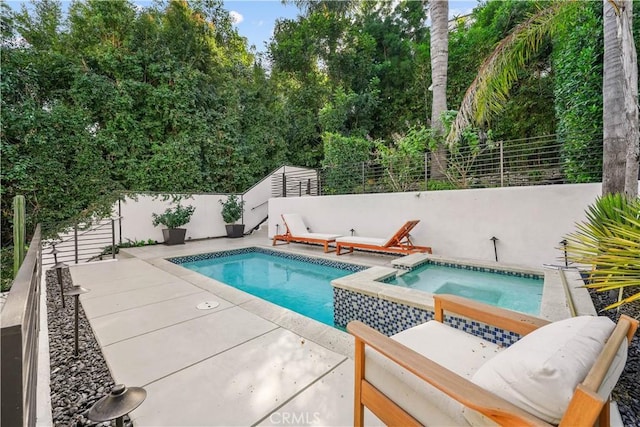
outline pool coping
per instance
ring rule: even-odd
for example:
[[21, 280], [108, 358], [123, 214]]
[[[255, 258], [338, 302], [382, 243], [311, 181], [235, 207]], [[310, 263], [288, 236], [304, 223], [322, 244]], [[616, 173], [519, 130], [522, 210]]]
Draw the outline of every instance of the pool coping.
[[[195, 257], [206, 260], [206, 255], [214, 253], [241, 253], [245, 251], [254, 251], [273, 254], [287, 258], [313, 260], [325, 265], [351, 265], [364, 269], [332, 281], [331, 286], [424, 310], [434, 310], [433, 294], [423, 291], [383, 283], [384, 280], [427, 262], [432, 262], [468, 266], [492, 271], [496, 270], [543, 277], [544, 283], [540, 314], [536, 316], [551, 321], [560, 320], [571, 316], [571, 312], [562, 280], [557, 269], [553, 268], [536, 269], [513, 265], [466, 259], [457, 259], [420, 253], [392, 259], [388, 262], [392, 267], [372, 265], [356, 261], [334, 261], [327, 257], [304, 254], [278, 248], [252, 244], [248, 244], [233, 249], [197, 251], [191, 254], [153, 259], [147, 261], [166, 271], [180, 276], [185, 280], [201, 288], [212, 292], [249, 311], [324, 347], [348, 357], [353, 357], [353, 338], [346, 332], [260, 298], [181, 266], [175, 260]], [[582, 289], [584, 295], [588, 296], [586, 289]], [[585, 311], [589, 312], [588, 306]]]
[[[564, 319], [571, 316], [571, 312], [563, 282], [556, 268], [533, 269], [515, 265], [492, 263], [473, 260], [447, 258], [428, 254], [414, 254], [392, 261], [394, 268], [376, 267], [341, 278], [332, 281], [332, 286], [346, 290], [421, 309], [428, 310], [434, 310], [433, 294], [425, 291], [388, 284], [383, 281], [388, 278], [429, 262], [469, 266], [490, 271], [505, 271], [530, 276], [538, 276], [543, 278], [543, 293], [541, 301], [540, 313], [533, 316], [552, 321]], [[578, 295], [574, 299], [579, 299], [584, 307], [582, 311], [586, 313], [590, 312], [587, 302], [588, 292], [584, 289], [578, 288], [582, 285], [575, 282], [577, 278], [573, 277], [572, 294]]]
[[[167, 261], [170, 257], [208, 252], [220, 252], [228, 249], [213, 247], [203, 250], [208, 245], [214, 244], [229, 247], [257, 247], [271, 248], [270, 240], [261, 240], [264, 244], [248, 241], [252, 236], [243, 242], [235, 240], [226, 241], [196, 242], [178, 247], [158, 245], [121, 251], [122, 258], [129, 256], [151, 265], [176, 279], [186, 282], [199, 289], [210, 292], [212, 297], [223, 299], [244, 310], [260, 317], [297, 335], [301, 345], [313, 343], [346, 357], [304, 387], [296, 389], [285, 401], [279, 402], [268, 411], [256, 424], [268, 421], [269, 413], [279, 414], [289, 411], [313, 411], [321, 404], [330, 409], [332, 414], [343, 414], [325, 425], [346, 425], [351, 422], [350, 413], [353, 407], [352, 402], [347, 396], [354, 390], [347, 384], [352, 375], [354, 363], [353, 358], [353, 337], [346, 333], [281, 307], [220, 282]], [[342, 257], [346, 263], [370, 267], [374, 267], [361, 272], [362, 278], [388, 274], [392, 269], [391, 256], [367, 256], [371, 254], [353, 254]], [[322, 254], [321, 249], [298, 245], [284, 246], [271, 249], [280, 252], [297, 254], [315, 258], [334, 259], [335, 255]], [[165, 397], [150, 392], [149, 399], [140, 413], [147, 414], [152, 410], [162, 413], [169, 407], [160, 405], [156, 408], [157, 402], [162, 402]], [[211, 389], [210, 382], [195, 383], [199, 390], [205, 390], [207, 398], [220, 400], [219, 392]], [[186, 392], [190, 391], [195, 384], [181, 384], [178, 373], [159, 379], [168, 383], [187, 387]], [[183, 369], [190, 371], [201, 369], [199, 362]], [[259, 377], [254, 371], [244, 372], [253, 381]], [[203, 411], [211, 411], [212, 405], [201, 406]], [[150, 357], [158, 357], [158, 352], [150, 354]], [[223, 401], [223, 413], [228, 406]], [[558, 271], [551, 270], [552, 275], [558, 275]], [[134, 412], [134, 422], [138, 421], [136, 412]], [[118, 276], [114, 274], [113, 279], [118, 281]], [[203, 372], [208, 375], [209, 369]]]
[[255, 248], [259, 252], [265, 253], [274, 252], [286, 258], [310, 258], [320, 261], [322, 265], [339, 264], [346, 264], [363, 268], [362, 273], [372, 267], [358, 262], [334, 261], [325, 258], [282, 251], [275, 248], [269, 248], [253, 245], [248, 245], [243, 247], [231, 250], [216, 250], [181, 256], [149, 259], [147, 261], [156, 267], [168, 273], [178, 276], [182, 279], [204, 290], [211, 292], [232, 303], [279, 326], [289, 330], [311, 341], [346, 357], [353, 358], [354, 350], [354, 341], [352, 336], [346, 332], [313, 319], [243, 291], [225, 283], [208, 277], [182, 266], [178, 263], [172, 262], [171, 259], [186, 258], [213, 253], [221, 253], [230, 252], [241, 253]]

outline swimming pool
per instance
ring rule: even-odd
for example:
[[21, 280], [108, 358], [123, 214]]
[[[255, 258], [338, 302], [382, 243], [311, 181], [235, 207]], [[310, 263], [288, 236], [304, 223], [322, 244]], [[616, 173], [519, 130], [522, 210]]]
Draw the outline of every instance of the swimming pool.
[[355, 265], [286, 254], [254, 248], [249, 250], [204, 254], [197, 256], [172, 259], [170, 261], [209, 277], [328, 325], [334, 327], [333, 290], [330, 281], [348, 275], [366, 268]]
[[437, 294], [454, 294], [489, 304], [525, 313], [539, 315], [543, 289], [543, 279], [532, 275], [520, 275], [512, 273], [494, 271], [490, 272], [479, 269], [467, 269], [428, 263], [395, 278], [387, 281], [387, 283]]

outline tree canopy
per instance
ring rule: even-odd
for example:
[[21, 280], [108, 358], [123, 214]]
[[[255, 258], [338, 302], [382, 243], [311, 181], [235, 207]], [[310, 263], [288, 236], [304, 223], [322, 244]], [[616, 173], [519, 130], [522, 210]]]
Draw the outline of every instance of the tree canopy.
[[[397, 2], [355, 1], [343, 2], [297, 1], [302, 11], [296, 19], [278, 20], [265, 55], [252, 52], [232, 24], [221, 0], [165, 0], [143, 9], [126, 0], [72, 2], [66, 9], [58, 0], [40, 0], [18, 12], [1, 3], [2, 62], [0, 140], [2, 151], [2, 243], [10, 242], [11, 197], [25, 194], [30, 225], [41, 222], [49, 233], [84, 217], [107, 212], [121, 192], [240, 192], [283, 163], [316, 168], [336, 161], [402, 158], [427, 148], [427, 141], [421, 141], [432, 121], [430, 32], [427, 23], [430, 3], [404, 0]], [[502, 111], [476, 129], [491, 132], [495, 140], [519, 139], [557, 133], [561, 137], [568, 178], [574, 182], [598, 180], [591, 169], [585, 170], [584, 159], [602, 156], [602, 8], [591, 2], [579, 3], [574, 13], [551, 37], [541, 37], [538, 50], [520, 71], [508, 97], [498, 99]], [[499, 42], [549, 2], [545, 1], [491, 0], [478, 6], [471, 15], [449, 21], [449, 51], [446, 93], [448, 108], [458, 109], [481, 64]], [[634, 14], [637, 47], [640, 14]]]

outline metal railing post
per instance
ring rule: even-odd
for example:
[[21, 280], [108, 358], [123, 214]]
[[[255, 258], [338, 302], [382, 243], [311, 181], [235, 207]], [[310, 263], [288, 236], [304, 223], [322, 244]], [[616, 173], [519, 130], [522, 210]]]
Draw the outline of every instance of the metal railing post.
[[361, 164], [362, 178], [362, 193], [366, 193], [366, 188], [365, 169], [365, 164], [364, 160]]
[[287, 197], [286, 179], [286, 175], [283, 171], [282, 178], [282, 197]]
[[115, 220], [113, 219], [111, 219], [111, 223], [112, 239], [112, 259], [115, 259], [116, 257], [116, 252], [115, 233]]
[[302, 195], [302, 183], [303, 182], [299, 181], [299, 186], [298, 184], [299, 190], [299, 196], [297, 197], [301, 197]]
[[119, 227], [119, 243], [122, 244], [122, 219], [121, 204], [121, 200], [118, 200], [118, 213], [119, 219], [118, 217]]
[[317, 169], [316, 171], [317, 189], [317, 194], [315, 195], [320, 196], [321, 194], [321, 174], [320, 169]]
[[75, 260], [75, 264], [78, 264], [79, 260], [78, 247], [78, 230], [77, 223], [74, 227], [74, 246]]
[[501, 187], [504, 187], [504, 156], [503, 141], [499, 141], [500, 153], [500, 175]]
[[428, 152], [425, 152], [424, 155], [424, 174], [425, 190], [428, 190]]

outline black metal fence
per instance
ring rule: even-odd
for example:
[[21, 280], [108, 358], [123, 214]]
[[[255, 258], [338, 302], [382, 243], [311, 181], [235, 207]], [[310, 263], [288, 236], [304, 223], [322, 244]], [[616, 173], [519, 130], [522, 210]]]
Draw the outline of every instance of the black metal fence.
[[600, 182], [602, 167], [602, 151], [595, 152], [587, 147], [601, 147], [602, 143], [585, 143], [585, 148], [578, 156], [575, 152], [568, 156], [566, 152], [567, 140], [560, 140], [555, 134], [540, 137], [498, 142], [483, 142], [474, 147], [464, 146], [449, 150], [446, 163], [440, 165], [432, 159], [429, 153], [398, 156], [391, 160], [372, 159], [368, 161], [353, 163], [348, 160], [316, 170], [296, 168], [287, 169], [272, 179], [272, 197], [294, 197], [308, 195], [352, 194], [497, 187], [558, 184], [580, 182]]
[[43, 265], [53, 264], [55, 260], [48, 249], [55, 245], [58, 252], [57, 259], [61, 262], [76, 264], [94, 259], [103, 255], [113, 258], [116, 256], [116, 247], [120, 238], [120, 234], [121, 218], [107, 218], [93, 223], [87, 226], [77, 225], [70, 231], [64, 234], [57, 240], [45, 242], [45, 250], [43, 254]]
[[319, 177], [320, 179], [319, 171], [312, 169], [288, 167], [283, 166], [281, 173], [277, 173], [272, 176], [272, 189], [271, 193], [272, 197], [299, 197], [307, 195], [320, 195], [321, 193]]
[[1, 314], [1, 387], [2, 391], [0, 425], [5, 426], [34, 426], [36, 421], [36, 402], [40, 300], [42, 265], [41, 232], [38, 225], [23, 263], [14, 281]]

